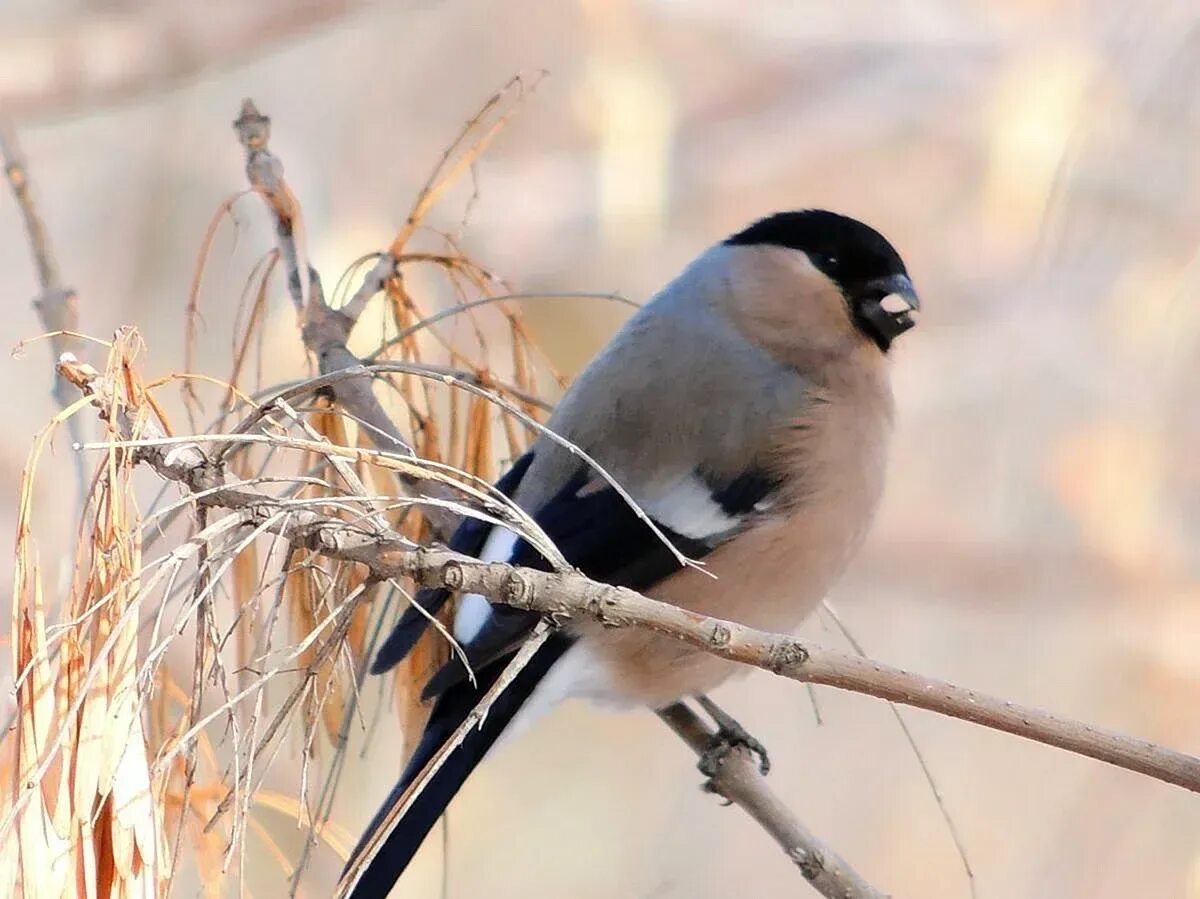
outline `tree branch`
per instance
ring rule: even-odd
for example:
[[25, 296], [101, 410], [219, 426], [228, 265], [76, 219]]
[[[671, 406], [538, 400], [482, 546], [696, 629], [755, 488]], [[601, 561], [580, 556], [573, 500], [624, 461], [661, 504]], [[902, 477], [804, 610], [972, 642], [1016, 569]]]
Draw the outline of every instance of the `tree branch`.
[[[784, 635], [770, 633], [684, 610], [626, 589], [596, 582], [576, 573], [551, 573], [485, 562], [444, 549], [416, 547], [394, 531], [360, 526], [304, 509], [290, 509], [288, 517], [274, 515], [279, 503], [273, 497], [248, 488], [226, 486], [223, 474], [195, 443], [158, 440], [127, 441], [163, 477], [183, 484], [196, 493], [196, 502], [241, 512], [247, 526], [262, 527], [293, 543], [336, 559], [363, 564], [377, 580], [408, 576], [419, 584], [484, 595], [496, 601], [558, 618], [589, 617], [611, 627], [646, 627], [724, 659], [757, 667], [796, 681], [831, 686], [929, 710], [1073, 752], [1200, 793], [1200, 759], [1178, 751], [857, 656]], [[89, 395], [103, 396], [103, 387], [95, 370], [65, 358], [58, 369]]]
[[[33, 300], [41, 325], [51, 334], [50, 343], [54, 359], [74, 349], [80, 342], [71, 335], [79, 330], [78, 305], [76, 291], [62, 285], [60, 270], [44, 225], [33, 198], [28, 172], [15, 133], [7, 123], [0, 121], [0, 157], [3, 161], [6, 176], [21, 212], [27, 234], [41, 292]], [[63, 377], [56, 372], [51, 392], [60, 408], [65, 408], [73, 399], [73, 388]], [[78, 503], [83, 504], [86, 487], [83, 459], [75, 459]], [[72, 442], [81, 440], [81, 426], [73, 416], [66, 422]]]
[[[347, 341], [365, 302], [386, 281], [389, 257], [380, 260], [365, 277], [363, 286], [356, 292], [351, 313], [331, 308], [325, 299], [318, 271], [308, 262], [302, 214], [299, 203], [284, 178], [282, 162], [269, 150], [270, 118], [262, 114], [251, 99], [245, 99], [234, 128], [246, 155], [246, 174], [251, 185], [263, 198], [275, 222], [277, 239], [293, 303], [303, 318], [302, 336], [305, 347], [316, 357], [322, 375], [362, 365], [361, 360], [347, 348]], [[334, 399], [348, 414], [366, 424], [369, 438], [378, 448], [412, 456], [413, 450], [376, 397], [369, 379], [350, 379], [331, 384]], [[423, 513], [438, 534], [446, 538], [457, 524], [457, 516], [443, 508], [428, 506]], [[401, 476], [401, 481], [409, 492], [420, 490], [442, 500], [451, 496], [441, 485], [425, 483], [410, 476]]]
[[[804, 826], [770, 789], [752, 753], [743, 746], [732, 748], [708, 784], [709, 789], [742, 808], [776, 841], [813, 887], [828, 899], [886, 899], [886, 895], [869, 884], [839, 856]], [[708, 748], [716, 732], [681, 701], [659, 711], [658, 716], [699, 755]]]

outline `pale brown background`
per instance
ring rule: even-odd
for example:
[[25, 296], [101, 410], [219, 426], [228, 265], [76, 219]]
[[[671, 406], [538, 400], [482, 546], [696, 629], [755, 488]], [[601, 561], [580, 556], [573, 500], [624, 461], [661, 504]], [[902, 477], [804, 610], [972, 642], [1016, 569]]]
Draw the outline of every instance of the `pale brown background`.
[[[895, 353], [899, 417], [888, 497], [867, 547], [833, 597], [862, 643], [882, 659], [1200, 752], [1200, 462], [1200, 303], [1200, 10], [1191, 2], [912, 0], [903, 3], [700, 0], [452, 0], [377, 4], [6, 0], [0, 10], [0, 102], [15, 116], [66, 276], [80, 291], [85, 329], [103, 335], [122, 322], [140, 325], [149, 345], [148, 372], [182, 367], [183, 305], [201, 237], [217, 203], [244, 183], [230, 122], [247, 94], [275, 119], [274, 145], [307, 212], [311, 255], [328, 277], [389, 240], [433, 159], [479, 102], [518, 70], [551, 73], [481, 165], [467, 248], [522, 289], [616, 290], [642, 300], [705, 245], [772, 209], [824, 205], [871, 221], [901, 247], [924, 299], [923, 323]], [[700, 793], [687, 751], [650, 716], [568, 707], [493, 758], [470, 783], [451, 813], [450, 896], [653, 897], [807, 894], [787, 860], [739, 813]], [[962, 831], [983, 897], [1200, 897], [1200, 800], [1175, 788], [965, 724], [914, 712], [907, 715]], [[818, 690], [825, 725], [818, 727], [803, 689], [757, 672], [717, 694], [773, 749], [772, 783], [811, 826], [896, 897], [966, 897], [968, 887], [935, 804], [887, 709], [873, 700]], [[6, 393], [0, 490], [11, 498], [33, 433], [53, 412], [44, 346], [0, 362]], [[271, 241], [258, 207], [243, 205], [237, 241], [228, 228], [218, 242], [203, 297], [211, 328], [201, 359], [225, 370], [228, 320], [250, 264]], [[0, 196], [1, 344], [36, 333], [33, 274], [16, 210]], [[616, 307], [571, 303], [529, 309], [539, 337], [568, 371], [576, 370], [620, 321]], [[363, 824], [399, 769], [396, 735], [385, 730], [345, 780], [337, 820], [353, 831]], [[63, 446], [39, 486], [39, 524], [47, 562], [70, 529], [71, 483]], [[281, 289], [273, 301], [273, 378], [291, 377], [301, 366], [291, 311]], [[440, 845], [433, 839], [399, 894], [438, 896]], [[260, 853], [250, 859], [257, 896], [280, 893], [279, 871]], [[321, 855], [310, 896], [328, 889], [337, 863]], [[460, 218], [465, 190], [438, 212], [447, 227]], [[813, 622], [807, 633], [837, 645], [834, 633]], [[299, 837], [265, 813], [285, 843]], [[5, 503], [0, 518], [10, 538], [14, 511]]]

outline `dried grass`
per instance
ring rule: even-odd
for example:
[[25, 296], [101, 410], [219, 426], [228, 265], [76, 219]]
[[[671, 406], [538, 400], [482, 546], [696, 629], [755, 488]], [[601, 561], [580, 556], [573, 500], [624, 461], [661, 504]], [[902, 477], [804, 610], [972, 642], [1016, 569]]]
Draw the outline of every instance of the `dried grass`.
[[[105, 455], [96, 468], [87, 508], [87, 540], [80, 543], [75, 562], [76, 575], [52, 640], [47, 631], [44, 591], [31, 534], [34, 479], [46, 441], [54, 427], [81, 409], [80, 403], [62, 412], [36, 443], [23, 476], [19, 508], [12, 632], [18, 713], [15, 727], [5, 739], [15, 770], [0, 826], [7, 863], [0, 872], [0, 889], [7, 895], [151, 896], [159, 893], [164, 877], [164, 864], [163, 783], [154, 784], [145, 725], [148, 689], [138, 678], [138, 637], [142, 567], [142, 528], [131, 485], [133, 456], [117, 449]], [[105, 377], [123, 388], [111, 396], [105, 418], [111, 433], [121, 415], [138, 434], [151, 411], [132, 365], [140, 345], [132, 332], [112, 345]]]
[[[142, 512], [133, 466], [142, 446], [157, 445], [177, 453], [209, 440], [230, 475], [275, 493], [279, 517], [307, 503], [355, 523], [378, 521], [419, 542], [431, 538], [421, 502], [401, 491], [398, 475], [414, 473], [454, 485], [464, 504], [453, 511], [514, 520], [487, 487], [505, 461], [523, 453], [549, 407], [540, 394], [563, 383], [522, 325], [516, 294], [462, 251], [456, 236], [427, 229], [426, 217], [511, 118], [529, 85], [518, 78], [484, 105], [435, 166], [389, 249], [397, 264], [380, 297], [396, 336], [382, 335], [372, 360], [407, 363], [379, 373], [379, 397], [418, 453], [416, 459], [378, 451], [368, 431], [310, 385], [257, 392], [260, 405], [242, 387], [251, 360], [263, 371], [262, 330], [280, 256], [272, 250], [251, 272], [230, 336], [231, 364], [225, 381], [193, 373], [143, 383], [139, 371], [140, 338], [133, 329], [120, 330], [94, 383], [102, 387], [104, 438], [82, 448], [98, 452], [70, 590], [64, 598], [46, 597], [33, 528], [38, 466], [53, 431], [93, 400], [85, 396], [55, 418], [34, 444], [21, 486], [11, 646], [17, 679], [17, 716], [0, 744], [0, 767], [11, 786], [0, 801], [0, 895], [116, 897], [166, 895], [187, 876], [213, 896], [228, 882], [249, 895], [241, 864], [249, 842], [276, 860], [295, 893], [314, 850], [347, 858], [353, 837], [330, 818], [351, 735], [370, 726], [359, 692], [373, 648], [412, 591], [412, 584], [367, 582], [365, 569], [280, 545], [264, 526], [250, 531], [231, 517], [213, 520], [186, 499], [168, 501], [164, 492]], [[408, 739], [424, 724], [418, 685], [450, 652], [446, 639], [425, 639], [391, 679], [392, 699]], [[202, 275], [216, 232], [238, 198], [223, 202], [205, 236], [185, 310], [189, 368], [196, 355]], [[434, 265], [458, 301], [450, 310], [412, 293], [402, 274], [413, 265]], [[179, 381], [196, 437], [176, 437], [153, 392]], [[262, 786], [284, 746], [302, 749], [305, 762], [293, 794]], [[272, 838], [263, 815], [286, 815], [309, 833], [303, 854], [296, 860]], [[200, 431], [201, 394], [219, 390], [216, 419]], [[411, 243], [432, 232], [441, 250], [413, 250]], [[289, 196], [291, 221], [301, 221], [298, 200]]]

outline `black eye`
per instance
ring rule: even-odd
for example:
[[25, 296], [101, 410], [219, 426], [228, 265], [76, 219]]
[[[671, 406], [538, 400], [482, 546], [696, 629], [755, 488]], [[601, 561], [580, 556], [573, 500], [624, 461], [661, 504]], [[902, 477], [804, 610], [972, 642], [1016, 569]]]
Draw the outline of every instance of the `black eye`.
[[825, 253], [817, 253], [813, 255], [815, 263], [822, 269], [826, 271], [837, 270], [840, 261], [839, 257], [833, 254]]

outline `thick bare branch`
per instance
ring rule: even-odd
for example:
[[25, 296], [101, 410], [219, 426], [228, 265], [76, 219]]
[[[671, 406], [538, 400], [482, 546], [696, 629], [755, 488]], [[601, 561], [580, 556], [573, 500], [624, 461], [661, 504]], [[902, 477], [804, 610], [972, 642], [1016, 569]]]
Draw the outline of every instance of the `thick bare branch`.
[[[251, 489], [224, 486], [224, 477], [197, 445], [157, 444], [152, 441], [129, 442], [162, 477], [182, 483], [197, 493], [196, 502], [242, 511], [248, 526], [261, 526], [293, 543], [337, 559], [364, 564], [378, 580], [408, 576], [424, 586], [439, 586], [466, 593], [477, 593], [519, 608], [535, 610], [557, 618], [590, 617], [610, 627], [646, 627], [724, 659], [750, 665], [801, 682], [823, 684], [929, 710], [1064, 749], [1200, 793], [1200, 759], [1178, 751], [874, 661], [787, 636], [760, 631], [729, 621], [699, 615], [625, 589], [599, 583], [575, 573], [550, 573], [479, 561], [445, 549], [415, 548], [397, 533], [356, 526], [306, 509], [293, 510], [286, 518], [275, 515], [277, 501]], [[59, 370], [86, 392], [99, 393], [95, 371], [64, 360]]]
[[[263, 197], [274, 219], [278, 244], [293, 302], [304, 321], [302, 335], [305, 346], [317, 358], [320, 372], [326, 374], [362, 365], [361, 360], [348, 349], [346, 342], [355, 323], [355, 318], [329, 306], [325, 299], [319, 274], [308, 260], [301, 208], [284, 177], [282, 162], [269, 150], [270, 118], [262, 114], [250, 99], [245, 99], [234, 127], [246, 155], [246, 173], [251, 186]], [[366, 424], [370, 439], [381, 449], [412, 455], [413, 450], [384, 409], [367, 379], [350, 379], [331, 385], [336, 402], [351, 416]], [[439, 534], [447, 537], [457, 523], [457, 517], [443, 509], [429, 507], [424, 514]], [[449, 498], [442, 488], [409, 478], [400, 478], [409, 491], [421, 490], [442, 499]], [[386, 263], [382, 261], [373, 268], [356, 296], [374, 292], [369, 285], [385, 281]], [[365, 300], [354, 307], [360, 312]]]
[[[710, 790], [742, 808], [776, 841], [818, 893], [830, 899], [885, 899], [886, 895], [869, 884], [842, 859], [802, 824], [785, 804], [772, 792], [753, 755], [745, 747], [737, 746], [730, 751], [708, 784]], [[683, 703], [676, 703], [660, 711], [658, 716], [699, 755], [708, 749], [716, 732]]]

